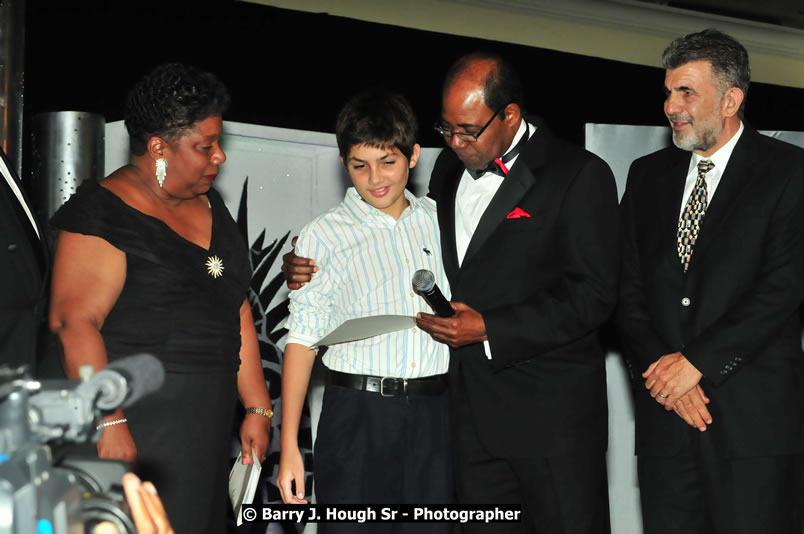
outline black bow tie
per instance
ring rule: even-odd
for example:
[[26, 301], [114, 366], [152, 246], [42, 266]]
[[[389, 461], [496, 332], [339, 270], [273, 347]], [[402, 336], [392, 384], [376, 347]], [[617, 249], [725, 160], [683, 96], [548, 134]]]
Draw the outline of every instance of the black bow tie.
[[476, 180], [487, 173], [492, 173], [503, 177], [508, 174], [509, 170], [507, 164], [517, 156], [529, 139], [529, 126], [526, 122], [526, 131], [514, 147], [513, 147], [501, 158], [497, 158], [490, 162], [486, 168], [473, 170], [474, 169], [467, 169], [471, 177]]
[[507, 174], [508, 170], [503, 161], [499, 158], [498, 158], [488, 164], [486, 168], [480, 169], [466, 169], [472, 178], [476, 180], [487, 173], [495, 174], [503, 177]]

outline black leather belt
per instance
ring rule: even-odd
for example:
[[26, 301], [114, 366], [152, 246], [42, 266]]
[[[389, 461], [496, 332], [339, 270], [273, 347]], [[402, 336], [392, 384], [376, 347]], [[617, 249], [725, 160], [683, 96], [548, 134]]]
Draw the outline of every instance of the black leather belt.
[[328, 384], [355, 389], [379, 394], [384, 397], [428, 395], [438, 395], [446, 391], [446, 375], [442, 374], [428, 377], [409, 379], [390, 377], [380, 377], [345, 373], [328, 370]]

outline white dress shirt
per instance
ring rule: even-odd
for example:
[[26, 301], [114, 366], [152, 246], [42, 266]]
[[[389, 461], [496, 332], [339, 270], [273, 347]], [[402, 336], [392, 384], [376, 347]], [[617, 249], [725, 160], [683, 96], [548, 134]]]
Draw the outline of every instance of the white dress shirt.
[[[400, 315], [413, 316], [420, 311], [432, 313], [427, 303], [412, 288], [412, 277], [416, 270], [425, 269], [431, 270], [441, 291], [449, 299], [449, 285], [444, 271], [435, 202], [428, 198], [418, 199], [405, 189], [405, 195], [410, 204], [397, 220], [363, 201], [355, 189], [350, 186], [342, 203], [307, 224], [299, 234], [295, 252], [300, 256], [313, 258], [320, 269], [305, 286], [290, 293], [290, 316], [286, 324], [289, 331], [287, 342], [310, 346], [347, 320], [376, 315]], [[415, 378], [445, 373], [448, 367], [449, 347], [436, 341], [427, 333], [413, 327], [361, 340], [329, 346], [322, 362], [330, 369], [346, 373], [405, 378]]]
[[[501, 185], [505, 178], [491, 172], [486, 172], [477, 179], [473, 178], [468, 171], [464, 170], [456, 193], [455, 218], [455, 230], [456, 246], [459, 266], [462, 262], [468, 246], [483, 214]], [[510, 146], [504, 151], [503, 156], [511, 150], [528, 131], [532, 136], [537, 127], [522, 119], [520, 126], [515, 135]], [[518, 159], [519, 153], [506, 164], [510, 172]], [[491, 359], [490, 343], [484, 340], [484, 347], [487, 358]]]
[[[466, 169], [462, 175], [456, 194], [455, 221], [456, 246], [459, 266], [461, 264], [472, 237], [478, 225], [481, 218], [505, 178], [488, 171], [475, 180]], [[525, 120], [523, 118], [520, 126], [510, 145], [503, 154], [503, 156], [513, 148], [525, 134], [527, 129]], [[511, 171], [518, 158], [518, 154], [505, 165]], [[531, 124], [529, 130], [533, 133], [537, 128]]]
[[733, 137], [722, 147], [709, 157], [703, 157], [694, 152], [692, 153], [679, 214], [679, 220], [697, 181], [698, 170], [697, 166], [700, 161], [706, 159], [711, 160], [715, 166], [704, 177], [707, 187], [707, 205], [711, 204], [713, 198], [734, 148], [740, 137], [744, 129], [742, 122], [740, 122], [740, 127]]
[[32, 214], [16, 182], [13, 178], [10, 171], [6, 165], [4, 160], [0, 157], [0, 172], [17, 198], [28, 218], [37, 236], [41, 238], [38, 227]]

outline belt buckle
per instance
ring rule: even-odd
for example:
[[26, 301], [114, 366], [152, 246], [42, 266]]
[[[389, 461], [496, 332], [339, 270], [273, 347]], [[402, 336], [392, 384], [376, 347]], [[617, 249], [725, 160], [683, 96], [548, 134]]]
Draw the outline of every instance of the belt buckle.
[[[394, 377], [382, 377], [380, 381], [380, 393], [382, 397], [393, 397], [397, 395], [393, 394], [385, 394], [385, 386], [386, 380], [399, 380]], [[408, 381], [407, 379], [401, 379], [403, 383], [403, 395], [407, 395], [407, 391]]]

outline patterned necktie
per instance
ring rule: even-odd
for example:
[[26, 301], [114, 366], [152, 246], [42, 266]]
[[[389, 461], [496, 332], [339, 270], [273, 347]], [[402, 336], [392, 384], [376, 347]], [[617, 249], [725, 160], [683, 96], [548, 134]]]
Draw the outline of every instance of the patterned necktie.
[[677, 249], [683, 271], [687, 271], [694, 246], [700, 232], [701, 224], [707, 208], [707, 188], [705, 176], [714, 166], [711, 160], [700, 160], [697, 166], [698, 172], [696, 182], [679, 220], [677, 236]]

